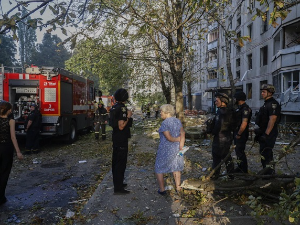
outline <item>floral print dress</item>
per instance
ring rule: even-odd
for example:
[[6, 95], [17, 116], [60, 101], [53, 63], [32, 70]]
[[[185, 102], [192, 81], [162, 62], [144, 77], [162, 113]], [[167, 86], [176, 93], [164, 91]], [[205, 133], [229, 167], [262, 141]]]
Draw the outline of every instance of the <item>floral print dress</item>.
[[160, 136], [160, 143], [157, 152], [155, 166], [155, 172], [160, 174], [163, 173], [169, 173], [177, 171], [182, 171], [184, 166], [184, 157], [182, 156], [177, 155], [179, 151], [179, 142], [172, 142], [168, 141], [163, 133], [165, 131], [169, 131], [171, 136], [174, 137], [179, 137], [180, 135], [180, 130], [182, 126], [180, 120], [174, 117], [171, 117], [166, 119], [162, 122], [161, 126], [158, 131]]

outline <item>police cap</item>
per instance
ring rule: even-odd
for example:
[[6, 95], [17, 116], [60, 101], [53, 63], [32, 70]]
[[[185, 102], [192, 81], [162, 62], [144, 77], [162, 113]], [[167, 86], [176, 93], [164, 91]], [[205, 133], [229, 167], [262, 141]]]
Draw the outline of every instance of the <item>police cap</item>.
[[237, 91], [234, 95], [234, 97], [237, 101], [240, 100], [245, 101], [246, 99], [246, 94], [242, 91], [238, 92]]
[[126, 90], [122, 88], [118, 89], [115, 93], [114, 96], [117, 102], [118, 101], [123, 102], [127, 101], [129, 97], [128, 94], [127, 90]]
[[270, 92], [271, 93], [275, 93], [275, 87], [271, 84], [264, 84], [261, 86], [261, 90], [266, 90]]
[[225, 102], [223, 103], [227, 104], [229, 103], [229, 98], [227, 94], [219, 92], [218, 91], [215, 95], [215, 97], [216, 97], [220, 98], [221, 102]]
[[30, 104], [30, 106], [32, 106], [36, 108], [37, 106], [37, 104], [33, 102], [33, 103]]

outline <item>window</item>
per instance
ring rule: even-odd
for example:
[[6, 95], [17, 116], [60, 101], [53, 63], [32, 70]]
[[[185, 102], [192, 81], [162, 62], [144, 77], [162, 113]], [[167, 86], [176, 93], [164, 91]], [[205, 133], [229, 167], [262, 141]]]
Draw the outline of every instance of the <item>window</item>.
[[255, 0], [248, 0], [248, 7], [251, 9], [249, 10], [253, 10], [255, 5]]
[[252, 83], [248, 83], [250, 84], [246, 84], [246, 91], [247, 99], [252, 99]]
[[262, 19], [261, 32], [261, 34], [267, 31], [268, 29], [268, 16], [269, 18], [268, 14], [269, 15], [267, 11], [265, 14], [265, 20]]
[[236, 52], [237, 54], [241, 52], [241, 47], [238, 43], [236, 47]]
[[252, 68], [252, 54], [250, 54], [247, 56], [248, 66], [248, 70], [251, 70]]
[[241, 17], [240, 15], [237, 19], [237, 29], [241, 24]]
[[240, 4], [237, 9], [237, 15], [240, 15], [241, 13], [241, 5], [243, 4]]
[[240, 58], [239, 58], [237, 59], [236, 60], [236, 67], [240, 67]]
[[[269, 82], [266, 80], [262, 80], [264, 81], [260, 81], [260, 86], [261, 88], [263, 84], [267, 84]], [[260, 99], [262, 99], [262, 96], [260, 94]]]
[[252, 26], [254, 25], [251, 24], [247, 26], [248, 31], [248, 35], [252, 40], [252, 34], [253, 36], [252, 31], [253, 33]]
[[260, 49], [261, 62], [261, 66], [264, 66], [268, 64], [268, 46], [265, 46]]
[[232, 21], [233, 17], [231, 15], [229, 18], [229, 28], [232, 29]]
[[208, 70], [209, 78], [210, 79], [216, 79], [217, 77], [217, 72], [214, 70], [210, 70], [209, 72]]
[[240, 71], [238, 71], [240, 70], [236, 71], [236, 79], [240, 79]]
[[283, 92], [287, 90], [289, 88], [291, 88], [291, 91], [294, 92], [299, 92], [299, 71], [293, 71], [291, 72], [287, 72], [283, 73]]

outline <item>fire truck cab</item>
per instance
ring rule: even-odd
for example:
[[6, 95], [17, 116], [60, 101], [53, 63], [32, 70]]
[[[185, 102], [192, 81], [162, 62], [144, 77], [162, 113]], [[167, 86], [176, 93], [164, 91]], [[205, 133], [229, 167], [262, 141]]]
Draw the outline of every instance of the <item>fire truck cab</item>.
[[[26, 68], [26, 73], [8, 73], [4, 72], [0, 73], [0, 99], [10, 102], [13, 106], [14, 119], [16, 120], [16, 135], [25, 135], [25, 130], [24, 123], [29, 113], [30, 104], [34, 102], [37, 104], [42, 115], [42, 120], [41, 135], [45, 135], [58, 136], [65, 135], [69, 142], [73, 142], [76, 138], [77, 132], [84, 129], [92, 128], [93, 124], [93, 117], [94, 107], [93, 103], [94, 95], [94, 85], [93, 81], [87, 79], [76, 75], [63, 69], [50, 67], [45, 67], [41, 68], [35, 67]], [[4, 71], [3, 66], [1, 71]]]

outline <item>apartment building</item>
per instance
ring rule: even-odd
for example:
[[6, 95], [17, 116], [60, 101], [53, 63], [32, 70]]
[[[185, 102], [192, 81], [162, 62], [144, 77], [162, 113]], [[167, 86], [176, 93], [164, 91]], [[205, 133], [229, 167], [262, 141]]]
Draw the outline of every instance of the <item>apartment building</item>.
[[[288, 122], [292, 122], [299, 121], [300, 113], [300, 96], [299, 92], [300, 68], [300, 5], [299, 1], [287, 1], [286, 6], [290, 11], [286, 19], [277, 21], [278, 25], [275, 28], [268, 24], [270, 13], [267, 12], [267, 19], [265, 22], [259, 17], [252, 21], [255, 12], [250, 13], [248, 9], [254, 9], [260, 7], [259, 2], [252, 0], [245, 1], [233, 1], [227, 11], [226, 20], [224, 28], [235, 31], [237, 36], [249, 36], [252, 42], [245, 42], [243, 47], [232, 40], [230, 48], [230, 58], [231, 68], [236, 88], [244, 91], [247, 96], [247, 102], [255, 113], [263, 103], [260, 93], [260, 86], [265, 83], [270, 83], [274, 85], [276, 89], [275, 98], [282, 104], [283, 121]], [[224, 31], [218, 23], [215, 22], [208, 25], [208, 31], [204, 43], [198, 48], [201, 48], [201, 55], [206, 57], [201, 66], [206, 69], [198, 73], [199, 77], [207, 77], [204, 80], [206, 88], [194, 83], [195, 93], [201, 93], [201, 105], [203, 110], [213, 111], [213, 93], [217, 90], [230, 94], [230, 85], [227, 72], [226, 58], [225, 39]]]

